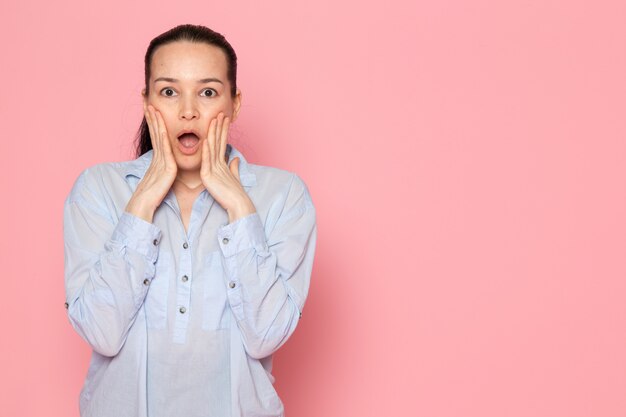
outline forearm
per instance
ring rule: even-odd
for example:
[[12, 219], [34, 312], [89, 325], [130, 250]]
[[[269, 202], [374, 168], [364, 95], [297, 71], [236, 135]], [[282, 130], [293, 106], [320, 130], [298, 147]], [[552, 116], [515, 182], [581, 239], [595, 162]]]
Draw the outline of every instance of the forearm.
[[300, 226], [300, 231], [285, 237], [284, 241], [272, 248], [268, 244], [260, 217], [255, 213], [223, 228], [217, 233], [221, 249], [229, 303], [242, 335], [244, 344], [250, 356], [259, 358], [267, 356], [276, 351], [292, 334], [300, 317], [308, 289], [312, 265], [315, 242], [314, 212], [308, 212]]
[[161, 232], [156, 226], [128, 213], [124, 213], [120, 218], [109, 239], [104, 244], [103, 250], [95, 256], [81, 257], [80, 241], [85, 242], [85, 233], [81, 233], [82, 240], [75, 237], [76, 226], [66, 230], [66, 275], [68, 312], [70, 321], [78, 333], [90, 344], [93, 349], [106, 356], [115, 356], [124, 344], [127, 335], [145, 298], [152, 279], [155, 273], [155, 265], [161, 236]]

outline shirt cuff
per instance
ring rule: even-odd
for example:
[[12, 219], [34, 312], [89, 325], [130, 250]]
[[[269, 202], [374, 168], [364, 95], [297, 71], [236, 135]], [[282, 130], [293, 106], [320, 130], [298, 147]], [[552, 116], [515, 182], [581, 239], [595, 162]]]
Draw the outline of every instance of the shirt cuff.
[[157, 226], [141, 218], [127, 212], [123, 212], [119, 219], [118, 223], [113, 232], [111, 240], [122, 243], [125, 246], [141, 254], [154, 264], [157, 261], [159, 245], [161, 241], [162, 232]]
[[240, 252], [254, 248], [258, 251], [262, 251], [267, 250], [267, 243], [263, 224], [257, 211], [226, 225], [219, 227], [217, 235], [219, 244], [222, 252], [225, 257], [230, 257]]

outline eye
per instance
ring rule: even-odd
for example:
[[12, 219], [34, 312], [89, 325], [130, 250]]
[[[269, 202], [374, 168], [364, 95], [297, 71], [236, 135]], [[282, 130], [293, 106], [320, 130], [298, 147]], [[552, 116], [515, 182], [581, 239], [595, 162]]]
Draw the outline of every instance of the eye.
[[174, 90], [168, 87], [161, 89], [161, 94], [163, 94], [163, 92], [166, 92], [165, 96], [171, 97], [173, 96]]
[[207, 92], [211, 94], [205, 95], [203, 96], [208, 97], [215, 97], [217, 94], [216, 90], [215, 90], [211, 88], [206, 88], [208, 89], [203, 90], [203, 92]]

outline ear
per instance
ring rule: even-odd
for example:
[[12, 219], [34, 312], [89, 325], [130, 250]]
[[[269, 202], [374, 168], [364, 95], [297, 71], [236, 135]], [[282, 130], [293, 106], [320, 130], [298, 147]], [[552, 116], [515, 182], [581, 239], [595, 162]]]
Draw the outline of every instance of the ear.
[[148, 102], [148, 97], [146, 96], [146, 92], [145, 88], [141, 90], [141, 94], [143, 103], [144, 110], [146, 109]]
[[241, 91], [238, 87], [236, 90], [236, 95], [233, 99], [233, 109], [232, 120], [230, 121], [234, 122], [237, 118], [240, 110], [242, 98], [242, 93]]

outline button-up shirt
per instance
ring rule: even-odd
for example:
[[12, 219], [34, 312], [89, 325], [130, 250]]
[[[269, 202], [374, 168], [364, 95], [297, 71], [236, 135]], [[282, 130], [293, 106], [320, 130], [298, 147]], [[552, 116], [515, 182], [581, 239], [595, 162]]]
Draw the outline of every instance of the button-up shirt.
[[276, 168], [248, 163], [240, 151], [233, 147], [228, 158], [240, 157], [240, 182], [255, 206], [256, 212], [229, 223], [227, 213], [205, 189], [194, 200], [187, 232], [184, 227], [176, 197], [171, 189], [155, 212], [152, 223], [124, 211], [128, 202], [151, 162], [152, 150], [132, 161], [103, 163], [92, 166], [80, 173], [65, 201], [64, 215], [65, 275], [66, 308], [71, 325], [92, 349], [90, 364], [79, 398], [80, 416], [85, 417], [170, 417], [284, 416], [284, 407], [273, 386], [272, 355], [293, 333], [301, 317], [310, 282], [317, 233], [315, 209], [305, 183], [294, 173]]

